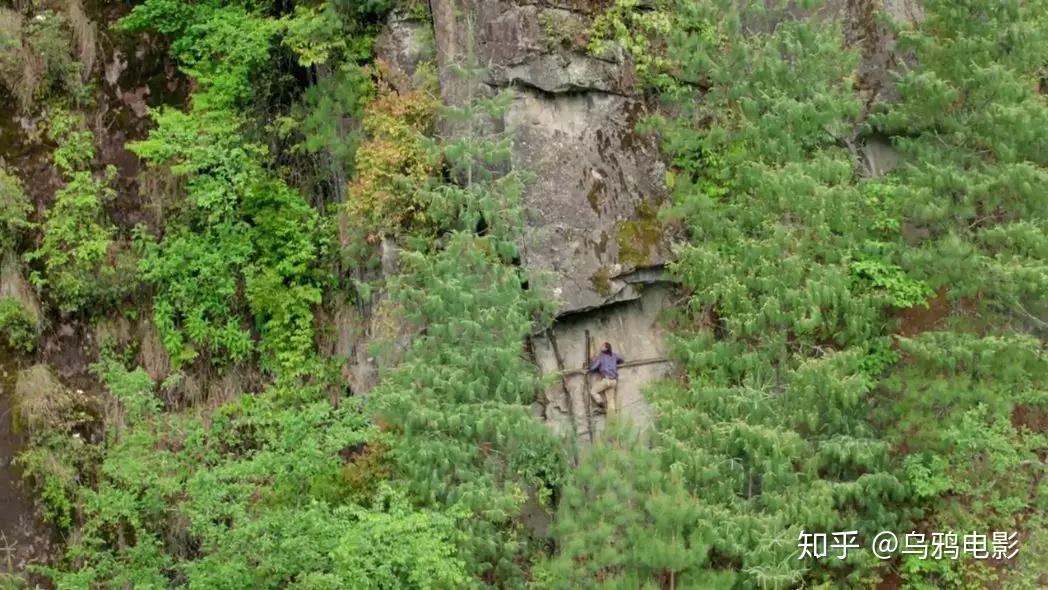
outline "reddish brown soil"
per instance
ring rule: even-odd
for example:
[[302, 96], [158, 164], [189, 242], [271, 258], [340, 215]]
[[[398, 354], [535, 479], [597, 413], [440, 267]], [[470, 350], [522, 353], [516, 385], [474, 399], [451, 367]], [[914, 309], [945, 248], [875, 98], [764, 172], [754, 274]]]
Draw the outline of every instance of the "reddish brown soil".
[[898, 312], [896, 316], [900, 321], [898, 335], [905, 337], [912, 337], [923, 332], [937, 329], [942, 327], [942, 323], [952, 310], [952, 306], [946, 295], [948, 290], [943, 286], [928, 302], [928, 307], [915, 306]]

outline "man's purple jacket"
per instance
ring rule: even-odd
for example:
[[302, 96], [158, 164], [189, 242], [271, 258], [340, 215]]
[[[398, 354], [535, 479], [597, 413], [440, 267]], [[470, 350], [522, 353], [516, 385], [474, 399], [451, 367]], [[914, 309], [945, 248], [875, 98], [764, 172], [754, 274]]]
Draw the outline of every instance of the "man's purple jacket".
[[594, 359], [589, 368], [589, 372], [599, 372], [604, 378], [611, 379], [618, 379], [618, 374], [617, 367], [624, 362], [624, 359], [616, 353], [601, 352], [596, 359]]

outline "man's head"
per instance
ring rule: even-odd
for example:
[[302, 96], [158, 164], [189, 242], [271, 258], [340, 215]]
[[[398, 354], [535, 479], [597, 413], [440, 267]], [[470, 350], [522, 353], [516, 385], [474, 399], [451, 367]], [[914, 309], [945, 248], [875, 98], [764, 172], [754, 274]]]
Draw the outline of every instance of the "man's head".
[[612, 347], [610, 343], [608, 342], [604, 342], [601, 347], [601, 351], [604, 353], [609, 353], [609, 355], [612, 351]]

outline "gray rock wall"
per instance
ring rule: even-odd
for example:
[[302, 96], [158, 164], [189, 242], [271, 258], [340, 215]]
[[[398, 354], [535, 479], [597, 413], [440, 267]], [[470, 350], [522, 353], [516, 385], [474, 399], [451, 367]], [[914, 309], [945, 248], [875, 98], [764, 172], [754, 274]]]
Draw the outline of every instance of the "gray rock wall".
[[[665, 170], [654, 139], [636, 134], [635, 127], [643, 111], [642, 102], [633, 96], [629, 64], [592, 57], [584, 51], [595, 5], [580, 2], [536, 3], [501, 0], [432, 0], [432, 29], [403, 12], [393, 12], [376, 44], [377, 53], [393, 73], [398, 91], [410, 86], [421, 62], [436, 59], [443, 100], [460, 105], [469, 95], [490, 96], [506, 88], [513, 91], [513, 102], [502, 120], [492, 122], [489, 131], [508, 131], [514, 139], [510, 165], [532, 176], [524, 197], [526, 229], [521, 248], [521, 263], [556, 305], [560, 317], [550, 335], [540, 335], [531, 343], [541, 370], [548, 376], [558, 371], [549, 336], [555, 337], [575, 369], [585, 357], [583, 333], [588, 329], [596, 341], [611, 340], [630, 359], [664, 357], [662, 334], [655, 319], [668, 302], [668, 285], [646, 286], [652, 271], [669, 258], [669, 243], [655, 213], [666, 197]], [[336, 338], [330, 343], [336, 353], [345, 356], [354, 391], [368, 391], [378, 374], [365, 346], [374, 334], [376, 321], [344, 309], [335, 317]], [[557, 431], [589, 437], [580, 373], [565, 377], [570, 396], [559, 383], [548, 393], [557, 402], [536, 409]], [[623, 368], [619, 391], [625, 414], [642, 426], [651, 423], [651, 410], [641, 395], [642, 385], [670, 370], [666, 362]], [[473, 87], [452, 73], [454, 64], [464, 62], [472, 49], [487, 72]], [[462, 131], [449, 125], [442, 132], [452, 134]], [[604, 419], [596, 416], [593, 428], [600, 429]]]
[[462, 61], [473, 43], [479, 62], [487, 67], [486, 78], [472, 91], [487, 95], [509, 87], [515, 92], [512, 106], [496, 127], [513, 135], [512, 167], [530, 172], [534, 177], [524, 196], [527, 224], [521, 261], [531, 273], [547, 277], [546, 285], [562, 313], [597, 307], [616, 291], [608, 279], [631, 267], [663, 263], [669, 251], [664, 232], [650, 230], [658, 222], [653, 213], [666, 196], [665, 171], [654, 139], [637, 134], [634, 127], [642, 113], [642, 103], [632, 96], [630, 67], [625, 63], [597, 59], [584, 51], [593, 5], [537, 4], [497, 0], [435, 0], [431, 3], [443, 98], [452, 104], [464, 100], [469, 84], [451, 74], [451, 65]]
[[[597, 411], [587, 400], [586, 379], [592, 388], [598, 378], [581, 371], [584, 361], [597, 352], [601, 343], [607, 340], [626, 362], [619, 370], [618, 396], [621, 416], [642, 431], [650, 427], [654, 419], [653, 411], [643, 394], [646, 385], [671, 373], [674, 366], [667, 361], [665, 335], [660, 316], [672, 301], [674, 287], [666, 282], [643, 285], [637, 298], [587, 312], [562, 316], [551, 330], [532, 339], [532, 346], [536, 361], [543, 373], [554, 378], [544, 397], [533, 406], [536, 416], [546, 421], [558, 434], [578, 436], [579, 441], [587, 442], [604, 428], [608, 416]], [[592, 351], [586, 352], [586, 331], [590, 334]]]
[[[586, 356], [584, 334], [588, 329], [596, 344], [608, 339], [629, 359], [664, 358], [663, 336], [656, 317], [668, 304], [668, 285], [644, 286], [630, 279], [637, 270], [659, 266], [669, 258], [669, 240], [655, 214], [667, 195], [664, 166], [654, 139], [635, 132], [645, 106], [633, 93], [631, 68], [626, 62], [600, 59], [587, 54], [588, 30], [598, 4], [536, 3], [501, 0], [432, 0], [432, 10], [443, 100], [456, 104], [470, 93], [488, 95], [509, 88], [515, 96], [503, 120], [495, 122], [496, 130], [509, 132], [514, 140], [510, 165], [534, 176], [523, 197], [526, 225], [520, 260], [534, 280], [556, 304], [559, 316], [552, 332], [532, 338], [532, 349], [542, 373], [553, 376], [561, 369], [552, 345], [555, 339], [566, 367], [578, 369]], [[586, 442], [606, 421], [584, 402], [584, 376], [577, 372], [558, 379], [546, 394], [548, 404], [536, 404], [536, 414], [560, 433], [576, 435]], [[643, 385], [665, 374], [671, 366], [663, 361], [624, 368], [618, 386], [622, 415], [644, 428], [652, 423], [652, 411], [642, 395]], [[471, 39], [479, 62], [487, 67], [486, 78], [472, 89], [448, 72], [470, 52]]]
[[[437, 61], [442, 99], [460, 105], [469, 94], [489, 96], [507, 88], [514, 91], [513, 102], [502, 120], [493, 122], [491, 131], [508, 131], [514, 139], [511, 166], [530, 172], [534, 178], [524, 196], [526, 227], [520, 262], [557, 304], [558, 318], [551, 332], [533, 337], [531, 347], [540, 369], [554, 380], [535, 412], [559, 432], [578, 434], [583, 441], [603, 426], [603, 418], [587, 419], [581, 373], [554, 378], [562, 370], [578, 369], [586, 356], [584, 335], [588, 329], [595, 344], [608, 339], [628, 360], [665, 358], [660, 312], [671, 305], [673, 286], [663, 280], [657, 270], [671, 258], [671, 235], [655, 214], [667, 197], [665, 168], [654, 140], [635, 132], [646, 106], [635, 93], [630, 65], [620, 56], [595, 57], [586, 53], [589, 25], [602, 4], [572, 0], [431, 0], [432, 30], [394, 15], [379, 45], [380, 55], [410, 76], [422, 58], [419, 48], [431, 43]], [[817, 17], [842, 21], [843, 44], [859, 48], [861, 57], [855, 90], [867, 107], [848, 141], [861, 174], [876, 177], [900, 163], [892, 146], [861, 134], [865, 116], [878, 102], [895, 100], [894, 76], [908, 58], [897, 50], [892, 30], [878, 17], [881, 10], [905, 25], [924, 18], [917, 0], [829, 0], [818, 10]], [[674, 370], [668, 362], [657, 362], [624, 369], [618, 388], [626, 417], [643, 428], [652, 422], [652, 410], [643, 397], [644, 386]], [[471, 50], [486, 69], [485, 79], [471, 85], [453, 74], [453, 64], [462, 63]], [[755, 32], [776, 27], [777, 19], [769, 14], [745, 25]], [[808, 14], [797, 4], [791, 4], [781, 19]], [[444, 133], [460, 132], [449, 126]]]

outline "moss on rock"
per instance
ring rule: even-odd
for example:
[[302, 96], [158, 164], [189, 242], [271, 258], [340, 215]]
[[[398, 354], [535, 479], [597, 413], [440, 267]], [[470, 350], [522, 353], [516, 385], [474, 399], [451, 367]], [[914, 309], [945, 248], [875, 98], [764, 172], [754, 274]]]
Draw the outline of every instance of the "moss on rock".
[[657, 216], [657, 210], [652, 204], [642, 201], [636, 208], [632, 219], [619, 224], [617, 240], [619, 249], [619, 261], [627, 265], [640, 266], [650, 263], [653, 255], [659, 251], [664, 234], [663, 225]]

